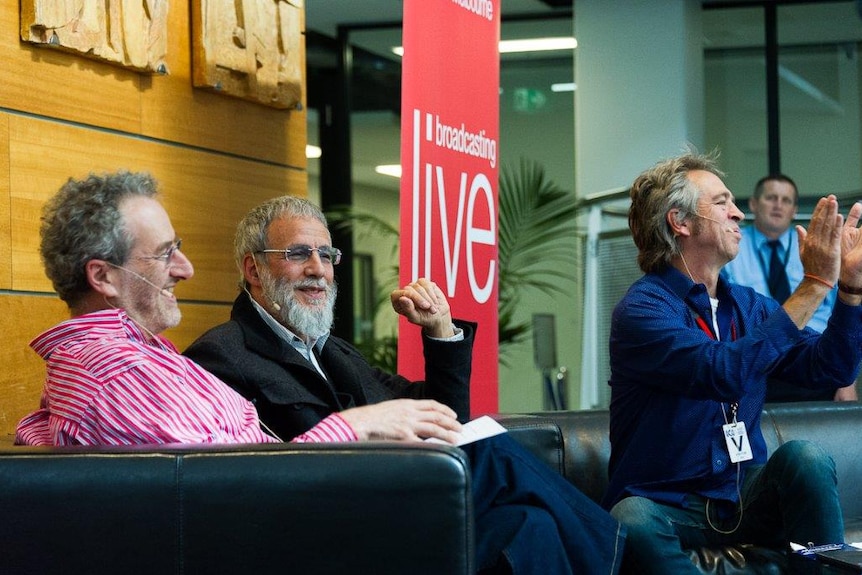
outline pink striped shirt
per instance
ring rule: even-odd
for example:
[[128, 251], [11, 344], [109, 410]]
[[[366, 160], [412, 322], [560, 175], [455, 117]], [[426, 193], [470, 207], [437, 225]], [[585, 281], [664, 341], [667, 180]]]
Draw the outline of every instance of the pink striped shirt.
[[[118, 445], [184, 443], [258, 443], [279, 441], [262, 432], [254, 406], [217, 378], [178, 352], [170, 341], [160, 336], [153, 341], [121, 310], [109, 309], [80, 316], [59, 324], [34, 339], [30, 345], [47, 362], [47, 376], [41, 400], [41, 408], [20, 421], [16, 431], [16, 443], [28, 445]], [[355, 432], [339, 415], [332, 414], [306, 433], [294, 438], [293, 443], [356, 441]]]

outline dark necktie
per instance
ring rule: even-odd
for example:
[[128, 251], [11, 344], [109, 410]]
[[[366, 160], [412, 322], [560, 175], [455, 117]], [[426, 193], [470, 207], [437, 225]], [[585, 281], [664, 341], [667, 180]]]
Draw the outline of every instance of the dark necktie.
[[781, 243], [777, 240], [767, 241], [767, 244], [771, 250], [769, 270], [768, 285], [771, 294], [774, 299], [783, 304], [790, 294], [790, 287], [784, 263], [781, 259], [778, 250]]

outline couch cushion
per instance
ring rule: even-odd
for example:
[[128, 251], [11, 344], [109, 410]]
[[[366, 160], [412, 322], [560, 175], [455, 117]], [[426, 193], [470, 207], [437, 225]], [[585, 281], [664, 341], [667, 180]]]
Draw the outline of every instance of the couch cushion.
[[764, 422], [769, 421], [781, 443], [804, 438], [818, 443], [834, 458], [838, 479], [839, 494], [845, 519], [845, 533], [848, 542], [862, 542], [862, 438], [862, 404], [855, 402], [813, 402], [809, 403], [776, 404], [768, 405], [764, 414]]

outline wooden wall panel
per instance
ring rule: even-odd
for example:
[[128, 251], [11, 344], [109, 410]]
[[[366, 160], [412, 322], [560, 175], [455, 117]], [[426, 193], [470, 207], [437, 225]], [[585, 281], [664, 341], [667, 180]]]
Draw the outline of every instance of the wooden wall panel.
[[27, 345], [35, 336], [69, 316], [67, 307], [54, 295], [18, 295], [2, 294], [0, 298], [0, 331], [3, 343], [4, 367], [0, 371], [0, 436], [13, 434], [15, 426], [20, 418], [38, 407], [45, 372], [43, 360]]
[[285, 194], [306, 196], [306, 172], [128, 137], [34, 118], [10, 116], [10, 158], [13, 290], [45, 292], [53, 290], [44, 274], [38, 253], [39, 239], [39, 219], [42, 205], [70, 177], [81, 178], [89, 173], [125, 169], [150, 172], [159, 180], [162, 198], [177, 233], [184, 241], [183, 249], [195, 266], [195, 277], [177, 288], [178, 298], [224, 302], [233, 300], [237, 277], [232, 255], [232, 245], [236, 224], [249, 209], [268, 198]]
[[231, 304], [204, 304], [185, 302], [180, 301], [180, 306], [182, 313], [182, 320], [179, 326], [166, 331], [163, 335], [172, 341], [178, 350], [182, 351], [207, 330], [230, 319]]
[[[147, 136], [189, 144], [305, 169], [306, 165], [305, 150], [307, 117], [304, 111], [279, 110], [228, 96], [224, 96], [192, 87], [191, 58], [190, 16], [188, 4], [172, 1], [169, 12], [169, 26], [171, 37], [166, 61], [170, 75], [144, 78], [144, 97], [142, 101], [142, 133]], [[303, 107], [305, 103], [305, 84], [304, 77], [305, 47], [304, 35], [301, 42], [303, 69]]]
[[[305, 169], [306, 115], [304, 111], [280, 110], [193, 88], [191, 74], [189, 4], [181, 1], [169, 3], [167, 75], [143, 75], [120, 67], [49, 48], [32, 46], [20, 41], [18, 5], [16, 1], [0, 4], [0, 59], [3, 63], [0, 107], [131, 133]], [[302, 37], [302, 61], [306, 62]]]
[[0, 7], [0, 60], [3, 64], [0, 98], [0, 107], [130, 132], [140, 132], [141, 76], [137, 73], [114, 66], [48, 48], [31, 46], [20, 41], [19, 16], [19, 1], [4, 1]]
[[9, 162], [9, 154], [8, 119], [6, 115], [0, 114], [0, 289], [12, 289], [11, 248], [10, 209]]

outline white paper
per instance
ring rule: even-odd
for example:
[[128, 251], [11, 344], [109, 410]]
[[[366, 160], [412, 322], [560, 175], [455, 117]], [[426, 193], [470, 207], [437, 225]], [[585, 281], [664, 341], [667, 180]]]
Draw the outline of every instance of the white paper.
[[[462, 426], [462, 431], [458, 434], [458, 438], [455, 445], [459, 446], [464, 445], [490, 437], [507, 432], [506, 428], [489, 416], [482, 416], [467, 423]], [[449, 443], [435, 438], [428, 438], [426, 441], [443, 444]]]

